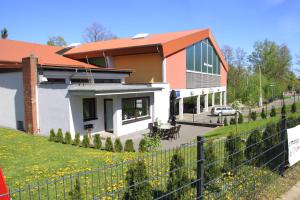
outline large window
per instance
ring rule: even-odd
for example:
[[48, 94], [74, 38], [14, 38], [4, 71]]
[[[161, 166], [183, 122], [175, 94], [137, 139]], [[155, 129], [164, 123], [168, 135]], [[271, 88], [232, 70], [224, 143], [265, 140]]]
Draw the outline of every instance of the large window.
[[189, 71], [199, 72], [211, 74], [215, 74], [219, 75], [220, 73], [220, 61], [218, 56], [215, 50], [212, 45], [208, 39], [205, 39], [201, 41], [190, 46], [186, 49], [186, 69]]
[[96, 99], [94, 98], [86, 98], [84, 99], [83, 100], [83, 120], [86, 121], [93, 120], [97, 119], [96, 102]]
[[149, 101], [149, 97], [139, 97], [137, 98], [130, 98], [122, 99], [122, 118], [123, 122], [130, 121], [134, 120], [132, 121], [143, 119], [150, 116], [149, 110], [150, 106]]

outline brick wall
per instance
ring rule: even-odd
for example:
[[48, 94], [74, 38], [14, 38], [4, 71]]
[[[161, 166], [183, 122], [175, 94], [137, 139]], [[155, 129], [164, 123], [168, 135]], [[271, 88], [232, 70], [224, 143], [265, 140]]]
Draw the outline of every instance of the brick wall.
[[37, 112], [36, 108], [37, 108], [36, 96], [37, 74], [37, 59], [33, 54], [29, 57], [23, 58], [22, 61], [23, 80], [24, 100], [24, 123], [25, 131], [29, 133], [34, 134], [38, 133], [37, 122]]

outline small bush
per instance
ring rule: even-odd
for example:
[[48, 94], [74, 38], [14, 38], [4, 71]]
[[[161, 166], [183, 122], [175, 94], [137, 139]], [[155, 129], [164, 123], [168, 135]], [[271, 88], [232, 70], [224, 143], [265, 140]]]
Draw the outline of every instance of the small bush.
[[284, 102], [283, 105], [281, 109], [281, 115], [286, 115], [286, 106]]
[[151, 200], [153, 199], [152, 192], [152, 188], [148, 181], [144, 181], [149, 179], [148, 178], [146, 167], [144, 162], [143, 161], [139, 161], [135, 164], [131, 165], [126, 173], [126, 188], [127, 188], [124, 195], [123, 200], [130, 200], [128, 199], [137, 200], [141, 200], [139, 199], [147, 200]]
[[261, 131], [257, 130], [256, 130], [251, 133], [246, 142], [245, 157], [248, 159], [246, 160], [251, 160], [250, 164], [251, 163], [258, 167], [260, 166], [262, 159], [262, 155], [259, 154], [261, 154], [263, 150], [263, 146], [262, 137]]
[[227, 116], [226, 118], [225, 116], [224, 121], [224, 126], [228, 126]]
[[90, 140], [88, 134], [86, 134], [83, 136], [82, 145], [82, 146], [86, 148], [90, 146]]
[[68, 130], [65, 134], [65, 142], [64, 140], [65, 144], [71, 144], [72, 142], [72, 140], [71, 135], [69, 131]]
[[77, 178], [74, 187], [73, 185], [73, 189], [69, 192], [70, 199], [73, 200], [81, 200], [83, 199], [83, 195], [82, 195], [80, 183], [79, 178]]
[[146, 151], [151, 151], [159, 149], [159, 148], [161, 145], [161, 139], [159, 135], [159, 134], [154, 135], [156, 136], [151, 137], [150, 138], [148, 134], [145, 134], [143, 138], [144, 141], [145, 139], [145, 145]]
[[275, 107], [272, 107], [270, 114], [270, 117], [275, 117], [276, 116], [276, 112]]
[[294, 113], [297, 111], [296, 103], [293, 103], [291, 108], [291, 112]]
[[214, 149], [213, 142], [214, 141], [210, 140], [207, 143], [207, 145], [204, 152], [205, 156], [205, 164], [204, 177], [206, 182], [210, 184], [207, 185], [207, 188], [211, 191], [217, 191], [221, 188], [219, 188], [217, 183], [213, 180], [215, 180], [215, 178], [219, 177], [221, 173], [219, 165], [218, 165], [216, 153]]
[[142, 152], [146, 152], [148, 150], [146, 145], [146, 141], [144, 138], [140, 140], [139, 147], [139, 151]]
[[115, 141], [114, 145], [116, 153], [117, 152], [122, 152], [123, 150], [123, 146], [119, 138], [118, 137]]
[[170, 192], [177, 190], [175, 189], [181, 188], [179, 192], [174, 192], [170, 194], [169, 199], [178, 199], [178, 200], [187, 195], [188, 194], [186, 194], [189, 189], [189, 187], [187, 186], [190, 181], [188, 177], [187, 169], [185, 166], [185, 162], [183, 157], [177, 152], [172, 156], [170, 163], [170, 167], [169, 172], [170, 172], [169, 177], [167, 184], [167, 191]]
[[102, 140], [101, 142], [100, 134], [95, 134], [93, 140], [94, 148], [97, 149], [101, 149], [102, 145]]
[[262, 108], [261, 117], [262, 119], [266, 119], [266, 115], [265, 110], [266, 109]]
[[56, 138], [56, 142], [61, 143], [65, 142], [64, 141], [62, 130], [62, 129], [59, 128], [57, 132]]
[[241, 124], [243, 123], [244, 119], [243, 114], [241, 113], [239, 113], [238, 123]]
[[78, 132], [75, 134], [74, 145], [79, 146], [80, 144], [80, 133]]
[[252, 111], [254, 112], [251, 112], [251, 119], [254, 121], [256, 121], [257, 117], [257, 115], [256, 111]]
[[50, 130], [49, 141], [55, 142], [53, 141], [56, 141], [56, 135], [54, 129], [52, 129]]
[[227, 171], [231, 171], [235, 173], [236, 171], [236, 167], [238, 167], [243, 161], [243, 156], [242, 145], [242, 141], [240, 136], [236, 135], [231, 132], [227, 137], [225, 144], [226, 159], [225, 162], [224, 169]]
[[114, 150], [114, 149], [111, 137], [107, 137], [105, 143], [105, 150], [107, 151], [109, 151], [113, 152]]
[[236, 124], [235, 119], [236, 118], [231, 118], [230, 121], [230, 125], [232, 125]]
[[131, 139], [127, 139], [129, 140], [126, 140], [125, 144], [124, 151], [129, 152], [135, 152], [134, 147], [133, 140]]

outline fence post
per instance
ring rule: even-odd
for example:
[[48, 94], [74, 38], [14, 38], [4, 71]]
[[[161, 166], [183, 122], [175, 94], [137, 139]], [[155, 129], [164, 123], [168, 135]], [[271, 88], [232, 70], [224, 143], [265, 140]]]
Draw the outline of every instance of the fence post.
[[287, 150], [286, 152], [287, 140], [287, 124], [286, 117], [284, 114], [282, 117], [280, 129], [280, 137], [281, 141], [283, 144], [282, 148], [283, 154], [282, 158], [283, 158], [280, 171], [280, 174], [283, 175], [283, 172], [284, 174], [287, 158], [286, 159]]
[[202, 136], [197, 136], [197, 185], [197, 199], [203, 200], [204, 198], [204, 158], [204, 137]]

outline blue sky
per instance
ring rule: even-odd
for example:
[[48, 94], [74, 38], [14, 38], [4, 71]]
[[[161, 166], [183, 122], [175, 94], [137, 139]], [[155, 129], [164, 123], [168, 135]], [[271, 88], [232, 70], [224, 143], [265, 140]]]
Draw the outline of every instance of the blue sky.
[[38, 0], [28, 0], [24, 1], [11, 0], [7, 1], [1, 1], [0, 24], [0, 28], [7, 27], [9, 31], [9, 38], [11, 39], [45, 43], [49, 36], [60, 35], [64, 37], [68, 43], [79, 42], [83, 42], [82, 36], [87, 25], [93, 22], [99, 22], [109, 29], [119, 37], [131, 36], [139, 32], [158, 33], [210, 27], [220, 46], [227, 44], [235, 48], [240, 47], [244, 49], [249, 53], [252, 49], [254, 42], [267, 38], [275, 41], [280, 44], [285, 43], [290, 47], [293, 56], [300, 53], [300, 44], [299, 40], [300, 32], [300, 0], [294, 0], [186, 0], [147, 0], [149, 1], [135, 0], [106, 1], [98, 0], [52, 0], [46, 1]]

